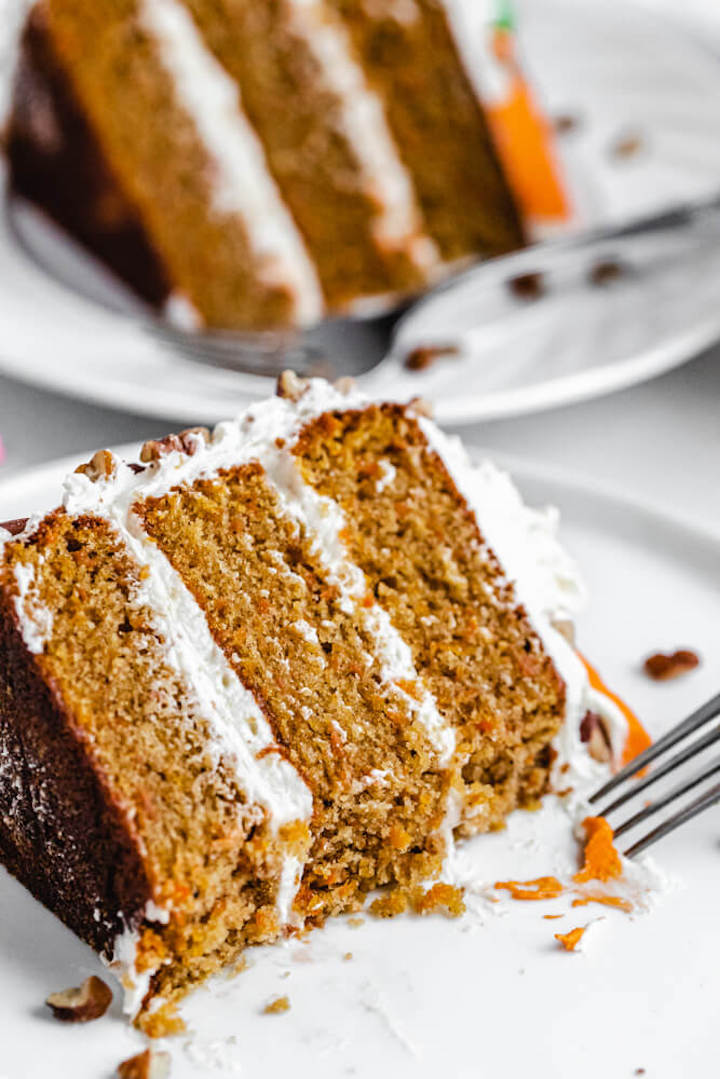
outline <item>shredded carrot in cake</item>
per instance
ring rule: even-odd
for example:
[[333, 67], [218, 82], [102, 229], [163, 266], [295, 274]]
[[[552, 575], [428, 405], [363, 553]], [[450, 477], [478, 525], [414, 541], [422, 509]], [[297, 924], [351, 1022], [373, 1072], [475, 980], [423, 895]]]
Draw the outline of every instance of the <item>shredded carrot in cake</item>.
[[512, 881], [500, 881], [495, 883], [494, 888], [509, 891], [514, 899], [523, 900], [539, 900], [555, 898], [562, 894], [563, 886], [558, 879], [550, 875], [526, 882]]
[[578, 927], [565, 933], [554, 934], [555, 938], [566, 951], [575, 951], [583, 936], [587, 927]]
[[573, 877], [574, 883], [584, 883], [592, 880], [607, 881], [618, 878], [622, 875], [622, 863], [619, 854], [613, 845], [613, 830], [604, 817], [586, 817], [583, 824], [586, 834], [586, 842], [583, 867]]
[[590, 903], [596, 903], [622, 910], [628, 913], [632, 912], [634, 908], [632, 903], [628, 900], [617, 896], [607, 895], [600, 893], [592, 893], [577, 898], [572, 901], [572, 907], [578, 907], [587, 905]]
[[557, 914], [546, 914], [542, 916], [545, 920], [553, 920], [558, 919], [564, 917], [564, 914], [561, 913]]

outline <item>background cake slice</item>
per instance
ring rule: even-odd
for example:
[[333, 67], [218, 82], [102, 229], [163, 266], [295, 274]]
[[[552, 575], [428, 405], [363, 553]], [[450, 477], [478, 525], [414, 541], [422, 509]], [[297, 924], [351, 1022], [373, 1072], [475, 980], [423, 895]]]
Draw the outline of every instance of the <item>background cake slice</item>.
[[[388, 889], [387, 909], [401, 909], [423, 884], [439, 880], [455, 838], [497, 827], [513, 807], [533, 804], [548, 787], [555, 743], [568, 755], [576, 751], [586, 708], [605, 709], [573, 650], [550, 621], [565, 616], [570, 571], [545, 519], [525, 508], [507, 479], [487, 464], [479, 471], [430, 423], [419, 404], [371, 403], [355, 392], [285, 376], [279, 396], [208, 432], [200, 428], [144, 445], [139, 464], [125, 464], [103, 450], [67, 481], [62, 508], [3, 535], [0, 551], [0, 851], [9, 869], [115, 967], [128, 990], [128, 1007], [150, 1034], [167, 1030], [169, 1007], [202, 978], [239, 957], [244, 948], [361, 907], [370, 890]], [[563, 569], [563, 589], [553, 581], [553, 560]], [[532, 583], [541, 573], [549, 575], [537, 593]]]
[[200, 325], [244, 329], [311, 324], [326, 314], [383, 310], [435, 281], [460, 260], [504, 253], [523, 244], [524, 224], [494, 145], [482, 104], [462, 61], [444, 5], [433, 0], [387, 0], [369, 5], [356, 0], [258, 0], [246, 5], [227, 0], [130, 0], [101, 6], [83, 0], [41, 0], [30, 13], [6, 142], [14, 186], [45, 209], [106, 260], [146, 298], [181, 296]]

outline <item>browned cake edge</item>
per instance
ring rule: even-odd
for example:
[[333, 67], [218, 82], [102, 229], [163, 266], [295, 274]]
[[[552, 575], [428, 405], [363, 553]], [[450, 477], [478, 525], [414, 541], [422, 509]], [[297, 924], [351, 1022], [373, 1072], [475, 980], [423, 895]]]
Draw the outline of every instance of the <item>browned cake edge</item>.
[[12, 190], [40, 208], [78, 240], [148, 302], [160, 308], [172, 291], [166, 271], [125, 189], [118, 183], [54, 50], [42, 6], [33, 8], [21, 40], [19, 62], [16, 72], [11, 113], [4, 139]]

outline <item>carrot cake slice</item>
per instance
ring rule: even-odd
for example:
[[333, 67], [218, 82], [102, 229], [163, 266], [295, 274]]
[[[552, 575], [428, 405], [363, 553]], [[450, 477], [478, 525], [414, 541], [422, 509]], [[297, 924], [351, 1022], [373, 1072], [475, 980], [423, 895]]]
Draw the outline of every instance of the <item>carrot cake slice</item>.
[[0, 533], [0, 857], [13, 874], [108, 961], [126, 986], [128, 1009], [150, 1034], [166, 1029], [168, 1009], [201, 979], [237, 959], [244, 949], [359, 908], [374, 888], [399, 896], [438, 879], [455, 839], [497, 827], [514, 807], [533, 805], [548, 788], [554, 757], [576, 757], [587, 709], [610, 716], [622, 736], [623, 718], [589, 678], [565, 635], [579, 589], [573, 566], [557, 545], [554, 518], [525, 508], [509, 478], [488, 463], [476, 466], [431, 423], [421, 403], [370, 402], [354, 389], [286, 374], [276, 396], [210, 432], [198, 428], [145, 444], [136, 463], [100, 451], [66, 481], [61, 507], [44, 517], [14, 524]]
[[[530, 131], [511, 108], [509, 125], [499, 122], [497, 100], [486, 106], [455, 0], [130, 0], [103, 5], [82, 0], [41, 0], [33, 5], [24, 33], [6, 142], [14, 189], [37, 203], [108, 263], [148, 301], [169, 306], [196, 325], [245, 330], [309, 325], [326, 315], [383, 311], [434, 282], [464, 259], [499, 255], [524, 244], [526, 179], [519, 197], [507, 177], [505, 143], [527, 143]], [[517, 97], [517, 83], [502, 73], [485, 79]], [[488, 48], [478, 61], [481, 67], [498, 68], [498, 58]]]

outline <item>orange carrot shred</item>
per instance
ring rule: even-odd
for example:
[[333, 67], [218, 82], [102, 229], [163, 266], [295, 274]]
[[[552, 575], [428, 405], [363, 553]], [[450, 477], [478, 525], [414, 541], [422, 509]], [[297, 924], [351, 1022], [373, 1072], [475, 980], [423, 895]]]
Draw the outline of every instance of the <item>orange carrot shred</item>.
[[622, 873], [622, 865], [620, 856], [614, 846], [612, 828], [604, 817], [588, 817], [582, 822], [586, 833], [586, 842], [583, 867], [573, 877], [574, 883], [583, 883], [593, 880], [606, 881], [620, 877]]
[[500, 881], [495, 883], [494, 888], [509, 891], [513, 899], [522, 900], [539, 900], [556, 898], [563, 892], [563, 886], [558, 879], [549, 875], [525, 882], [513, 881]]
[[567, 952], [575, 951], [586, 930], [587, 927], [578, 927], [563, 934], [561, 933], [554, 935], [556, 939]]
[[577, 898], [572, 901], [572, 907], [578, 907], [587, 905], [590, 903], [596, 903], [622, 910], [628, 913], [632, 912], [634, 908], [632, 903], [628, 900], [617, 896], [605, 895], [601, 893], [592, 893]]

